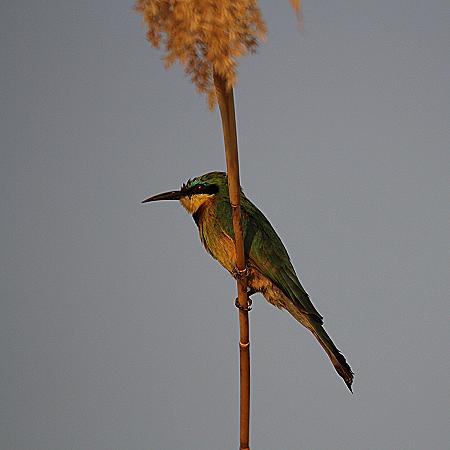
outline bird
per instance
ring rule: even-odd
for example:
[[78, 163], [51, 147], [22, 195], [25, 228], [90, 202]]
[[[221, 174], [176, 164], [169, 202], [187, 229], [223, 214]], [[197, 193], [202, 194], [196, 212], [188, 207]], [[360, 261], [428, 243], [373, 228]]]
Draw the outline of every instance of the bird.
[[[290, 313], [297, 321], [311, 332], [325, 351], [337, 372], [341, 377], [351, 392], [354, 374], [344, 356], [337, 348], [323, 327], [323, 317], [314, 306], [300, 281], [292, 264], [285, 246], [267, 218], [246, 196], [240, 187], [240, 204], [244, 246], [247, 268], [246, 272], [249, 298], [255, 293], [261, 293], [269, 303]], [[215, 259], [236, 279], [239, 275], [236, 266], [236, 256], [232, 218], [232, 210], [230, 202], [227, 173], [214, 171], [189, 179], [179, 190], [166, 192], [147, 198], [142, 203], [166, 200], [178, 200], [193, 218], [198, 228], [200, 239], [208, 253]]]

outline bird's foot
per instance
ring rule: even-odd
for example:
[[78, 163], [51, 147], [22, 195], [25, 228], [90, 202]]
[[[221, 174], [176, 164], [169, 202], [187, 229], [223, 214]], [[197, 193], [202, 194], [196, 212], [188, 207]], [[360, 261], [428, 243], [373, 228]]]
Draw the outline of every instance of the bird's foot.
[[239, 298], [236, 298], [235, 301], [235, 306], [239, 309], [243, 311], [250, 311], [252, 308], [252, 302], [251, 295], [255, 294], [256, 292], [255, 290], [251, 289], [250, 288], [247, 292], [247, 304], [246, 306], [242, 306], [239, 301]]
[[246, 306], [242, 306], [239, 302], [239, 300], [237, 297], [235, 300], [235, 306], [242, 311], [251, 311], [252, 307], [252, 299], [249, 297], [248, 297]]
[[245, 278], [247, 278], [250, 274], [250, 270], [248, 266], [247, 266], [243, 269], [242, 270], [235, 266], [232, 272], [232, 276], [236, 279], [239, 280]]

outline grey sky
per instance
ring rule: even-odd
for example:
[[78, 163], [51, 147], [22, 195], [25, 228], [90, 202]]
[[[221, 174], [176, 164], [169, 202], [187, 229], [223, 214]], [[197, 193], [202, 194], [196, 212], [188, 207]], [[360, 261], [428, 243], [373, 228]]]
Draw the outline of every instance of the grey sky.
[[[17, 1], [0, 4], [1, 85], [0, 220], [0, 448], [7, 450], [106, 450], [225, 449], [238, 447], [238, 328], [234, 281], [203, 251], [192, 220], [177, 203], [139, 205], [146, 196], [178, 187], [187, 178], [225, 166], [218, 112], [211, 113], [179, 67], [164, 71], [159, 52], [151, 48], [129, 1]], [[449, 286], [450, 48], [449, 4], [447, 0], [305, 2], [306, 34], [297, 34], [294, 16], [287, 2], [260, 2], [269, 28], [269, 39], [258, 54], [240, 61], [237, 103], [242, 183], [248, 196], [263, 210], [281, 236], [304, 285], [325, 320], [325, 326], [356, 372], [352, 397], [315, 340], [288, 315], [256, 296], [251, 314], [252, 368], [251, 449], [373, 450], [446, 449], [449, 441]]]

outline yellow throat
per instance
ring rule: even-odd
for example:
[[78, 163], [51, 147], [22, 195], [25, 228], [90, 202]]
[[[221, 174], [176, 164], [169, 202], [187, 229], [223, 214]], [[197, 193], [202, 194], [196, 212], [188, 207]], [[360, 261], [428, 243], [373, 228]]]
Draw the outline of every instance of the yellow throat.
[[190, 196], [185, 196], [180, 198], [180, 202], [185, 209], [191, 214], [194, 214], [199, 208], [201, 206], [212, 199], [215, 196], [212, 194], [198, 194]]

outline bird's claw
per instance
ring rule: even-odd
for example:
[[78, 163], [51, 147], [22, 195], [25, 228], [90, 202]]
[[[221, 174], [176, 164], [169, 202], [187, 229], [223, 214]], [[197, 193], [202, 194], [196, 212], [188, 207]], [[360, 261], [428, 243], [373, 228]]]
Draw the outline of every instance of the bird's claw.
[[235, 301], [235, 306], [242, 311], [250, 311], [252, 308], [252, 300], [250, 296], [247, 296], [247, 304], [246, 306], [242, 306], [239, 302], [239, 298], [236, 298]]
[[242, 270], [235, 266], [232, 272], [232, 275], [235, 279], [239, 280], [248, 277], [250, 272], [248, 266], [247, 266], [243, 269]]
[[239, 301], [239, 298], [236, 298], [235, 301], [235, 306], [239, 309], [243, 311], [250, 311], [252, 308], [252, 301], [251, 296], [257, 292], [252, 288], [250, 288], [247, 292], [247, 304], [246, 306], [242, 306]]

